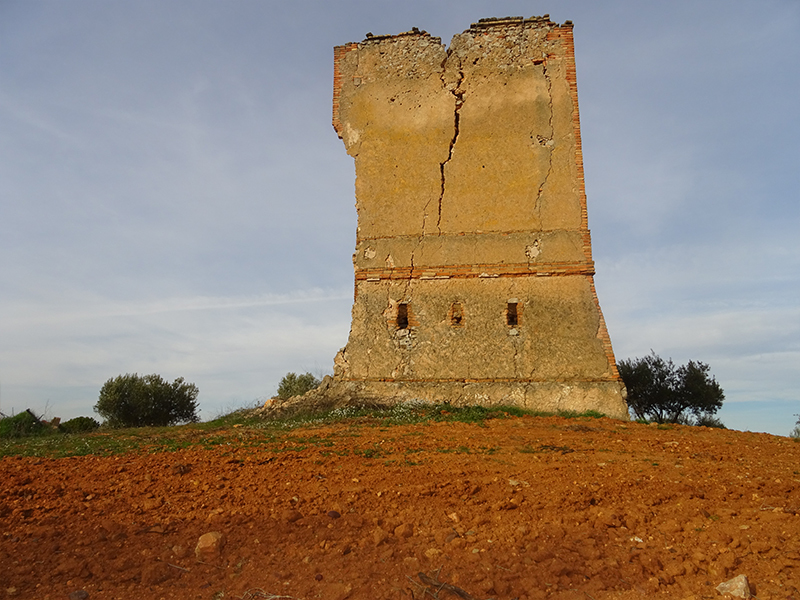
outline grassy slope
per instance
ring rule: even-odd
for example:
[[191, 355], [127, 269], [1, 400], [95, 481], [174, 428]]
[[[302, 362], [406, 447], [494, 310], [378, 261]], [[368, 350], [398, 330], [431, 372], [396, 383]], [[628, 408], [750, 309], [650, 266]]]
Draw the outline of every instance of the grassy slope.
[[[518, 417], [523, 415], [552, 416], [507, 406], [487, 408], [478, 406], [457, 408], [446, 405], [412, 405], [404, 404], [388, 410], [337, 409], [321, 413], [305, 414], [282, 420], [263, 420], [248, 410], [235, 411], [212, 421], [171, 427], [148, 427], [121, 429], [101, 429], [92, 433], [66, 434], [51, 430], [41, 434], [24, 437], [0, 438], [0, 458], [11, 456], [31, 456], [53, 458], [89, 455], [107, 456], [117, 454], [167, 452], [194, 446], [209, 448], [229, 443], [256, 445], [281, 451], [301, 448], [310, 445], [325, 445], [325, 440], [314, 436], [313, 431], [316, 426], [337, 422], [347, 422], [355, 426], [381, 426], [446, 421], [480, 423], [488, 419]], [[561, 412], [558, 416], [591, 418], [602, 417], [600, 413], [591, 412], [582, 414]]]

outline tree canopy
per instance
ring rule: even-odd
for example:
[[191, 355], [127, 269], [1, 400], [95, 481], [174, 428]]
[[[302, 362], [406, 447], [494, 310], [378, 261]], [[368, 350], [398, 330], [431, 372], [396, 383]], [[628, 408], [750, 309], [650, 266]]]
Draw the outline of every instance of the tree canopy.
[[651, 351], [651, 354], [644, 357], [623, 360], [618, 363], [619, 372], [627, 389], [627, 401], [636, 418], [652, 420], [657, 422], [690, 423], [690, 414], [699, 423], [719, 422], [709, 418], [721, 408], [724, 398], [723, 390], [709, 371], [709, 365], [701, 362], [690, 361], [685, 365], [675, 366], [671, 359], [664, 360]]
[[279, 384], [277, 391], [279, 398], [284, 399], [302, 395], [311, 390], [319, 386], [320, 380], [309, 372], [299, 375], [293, 372], [288, 372], [282, 379]]
[[199, 420], [197, 413], [197, 397], [200, 391], [194, 384], [185, 382], [182, 376], [170, 384], [157, 374], [141, 376], [137, 374], [126, 374], [108, 380], [101, 388], [98, 401], [94, 407], [95, 411], [106, 420], [106, 424], [113, 427], [167, 426], [185, 422], [195, 422]]

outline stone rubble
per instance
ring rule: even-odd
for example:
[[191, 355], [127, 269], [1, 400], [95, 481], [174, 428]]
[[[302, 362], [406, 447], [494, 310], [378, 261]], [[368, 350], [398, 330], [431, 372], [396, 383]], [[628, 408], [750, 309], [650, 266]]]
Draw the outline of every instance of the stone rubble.
[[737, 598], [752, 598], [753, 596], [751, 592], [749, 581], [745, 575], [741, 574], [733, 578], [718, 585], [715, 589], [721, 594], [728, 594]]

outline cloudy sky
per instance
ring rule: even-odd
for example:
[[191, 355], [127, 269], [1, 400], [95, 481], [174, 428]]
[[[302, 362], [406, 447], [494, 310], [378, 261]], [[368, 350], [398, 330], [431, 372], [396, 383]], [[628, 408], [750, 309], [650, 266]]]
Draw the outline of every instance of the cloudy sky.
[[182, 376], [198, 385], [203, 419], [272, 395], [286, 371], [325, 373], [348, 336], [353, 282], [351, 256], [355, 242], [354, 168], [331, 126], [332, 46], [418, 27], [448, 41], [480, 17], [549, 14], [554, 21], [574, 20], [585, 167], [598, 292], [618, 360], [654, 352], [682, 363], [690, 359], [706, 361], [727, 395], [720, 417], [729, 427], [787, 435], [800, 412], [800, 6], [798, 0], [542, 1], [213, 1], [0, 0], [0, 411], [8, 414], [29, 408], [55, 416], [90, 415], [103, 381], [122, 373], [159, 373], [169, 380]]

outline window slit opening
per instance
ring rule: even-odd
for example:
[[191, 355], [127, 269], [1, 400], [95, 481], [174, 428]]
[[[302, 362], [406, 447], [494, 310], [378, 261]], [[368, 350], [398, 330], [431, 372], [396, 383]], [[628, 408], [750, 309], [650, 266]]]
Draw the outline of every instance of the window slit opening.
[[398, 329], [408, 329], [409, 324], [408, 313], [408, 303], [402, 303], [398, 305], [397, 318], [396, 323]]
[[517, 327], [519, 322], [518, 315], [518, 304], [515, 302], [509, 302], [507, 305], [506, 317], [507, 319], [507, 325], [510, 327]]
[[460, 302], [456, 302], [452, 304], [451, 313], [451, 325], [457, 327], [463, 325], [464, 317], [463, 310], [462, 306]]

